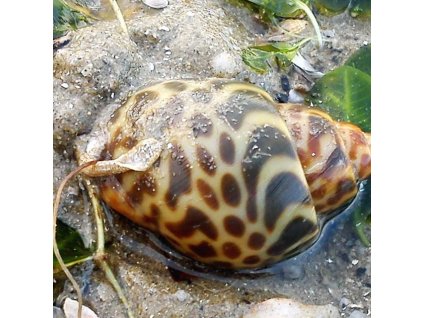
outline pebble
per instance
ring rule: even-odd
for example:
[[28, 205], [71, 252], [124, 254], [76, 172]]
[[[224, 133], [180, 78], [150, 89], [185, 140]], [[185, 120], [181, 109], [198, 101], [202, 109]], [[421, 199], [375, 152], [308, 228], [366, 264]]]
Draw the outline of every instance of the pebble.
[[218, 54], [212, 59], [211, 64], [213, 70], [216, 76], [230, 77], [236, 75], [238, 72], [237, 64], [235, 61], [234, 57], [230, 54], [226, 52], [223, 52]]
[[64, 313], [61, 308], [53, 306], [53, 318], [66, 318]]
[[66, 89], [69, 87], [69, 84], [65, 83], [62, 83], [61, 86], [62, 87]]
[[348, 305], [351, 304], [351, 301], [347, 298], [346, 297], [342, 297], [340, 300], [339, 305], [343, 311], [344, 310], [345, 310]]
[[367, 315], [362, 312], [358, 310], [354, 310], [350, 315], [349, 318], [367, 318]]
[[[78, 302], [67, 297], [64, 303], [63, 308], [66, 318], [77, 318], [78, 308]], [[82, 308], [82, 315], [81, 313], [82, 318], [98, 318], [98, 316], [89, 308], [83, 305]]]
[[144, 4], [145, 4], [150, 7], [155, 9], [159, 9], [167, 7], [169, 3], [168, 0], [142, 0]]
[[183, 302], [184, 302], [191, 298], [191, 295], [185, 291], [180, 289], [174, 293], [174, 295], [178, 301]]
[[321, 318], [341, 318], [338, 311], [332, 304], [324, 305], [310, 305], [297, 302], [291, 299], [274, 298], [255, 305], [242, 317], [245, 318], [302, 318], [306, 317]]
[[166, 26], [160, 26], [159, 29], [159, 31], [164, 31], [168, 32], [171, 30]]

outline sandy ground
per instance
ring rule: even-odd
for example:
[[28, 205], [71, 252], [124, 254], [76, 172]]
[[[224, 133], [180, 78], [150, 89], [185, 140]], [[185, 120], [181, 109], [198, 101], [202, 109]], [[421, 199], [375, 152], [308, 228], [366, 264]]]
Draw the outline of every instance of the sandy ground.
[[[136, 88], [162, 79], [224, 77], [252, 82], [275, 94], [281, 91], [280, 80], [281, 72], [272, 72], [266, 75], [258, 75], [250, 71], [243, 63], [240, 57], [241, 49], [259, 42], [267, 36], [267, 31], [244, 9], [234, 7], [223, 0], [193, 1], [172, 1], [166, 9], [156, 10], [141, 5], [127, 22], [132, 41], [123, 35], [116, 21], [102, 21], [73, 33], [69, 44], [54, 53], [54, 188], [55, 191], [61, 179], [75, 167], [73, 142], [76, 136], [89, 132], [102, 109], [111, 104], [119, 104]], [[115, 225], [107, 224], [109, 261], [120, 282], [137, 317], [240, 317], [255, 303], [274, 297], [287, 297], [310, 304], [334, 304], [343, 317], [370, 317], [370, 249], [363, 246], [352, 230], [351, 208], [328, 223], [318, 243], [304, 253], [273, 268], [274, 273], [238, 276], [210, 274], [199, 274], [199, 278], [181, 282], [174, 281], [158, 252], [141, 241], [146, 236], [121, 217], [112, 214], [108, 217]], [[307, 44], [301, 52], [317, 71], [326, 72], [341, 64], [359, 47], [370, 42], [370, 22], [353, 19], [347, 13], [329, 18], [318, 15], [317, 18], [324, 34], [324, 47], [318, 50], [314, 42]], [[88, 262], [71, 270], [83, 287], [84, 302], [101, 317], [126, 317], [125, 309], [98, 267]], [[77, 181], [66, 188], [60, 218], [80, 231], [86, 243], [92, 243], [95, 233], [88, 200]], [[76, 297], [72, 287], [59, 274], [55, 288], [55, 305], [60, 307], [67, 296]], [[312, 84], [292, 68], [286, 71], [292, 85], [301, 84], [307, 86]], [[215, 64], [223, 53], [232, 63], [222, 70]], [[309, 26], [307, 32], [313, 33]]]

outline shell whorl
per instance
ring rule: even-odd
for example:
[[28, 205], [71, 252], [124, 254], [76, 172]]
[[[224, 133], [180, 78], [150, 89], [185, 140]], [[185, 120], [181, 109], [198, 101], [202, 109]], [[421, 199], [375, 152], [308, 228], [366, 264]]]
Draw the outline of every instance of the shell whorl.
[[278, 104], [277, 108], [287, 124], [296, 146], [313, 199], [317, 213], [324, 213], [330, 212], [340, 207], [354, 197], [358, 191], [357, 182], [366, 178], [370, 175], [370, 135], [362, 132], [358, 127], [346, 122], [336, 122], [327, 114], [316, 108], [293, 104]]
[[[354, 163], [367, 151], [365, 146], [357, 146], [346, 137], [353, 131], [348, 127], [339, 132], [336, 124], [325, 114], [319, 117], [317, 113], [300, 111], [297, 106], [277, 107], [270, 95], [254, 85], [224, 80], [203, 81], [169, 81], [150, 86], [137, 92], [115, 111], [108, 125], [109, 137], [100, 159], [113, 160], [125, 154], [145, 139], [159, 140], [163, 146], [159, 157], [147, 171], [129, 171], [102, 178], [100, 184], [102, 198], [111, 207], [135, 222], [163, 236], [177, 249], [186, 255], [205, 263], [230, 268], [261, 267], [285, 258], [314, 241], [319, 231], [316, 212], [324, 204], [323, 212], [338, 206], [340, 202], [327, 203], [335, 194], [339, 201], [348, 200], [354, 195], [347, 182], [356, 190], [357, 172], [360, 177], [363, 173], [342, 157], [346, 150], [356, 154]], [[322, 155], [310, 156], [305, 152], [309, 150], [309, 138], [305, 136], [320, 127], [314, 117], [324, 121], [324, 133], [318, 133], [321, 143], [338, 143], [334, 146], [323, 146]], [[329, 187], [325, 191], [331, 195], [319, 201], [315, 194], [329, 181], [341, 188], [341, 194]], [[324, 179], [327, 175], [320, 170], [317, 158], [330, 163], [330, 172], [343, 175]], [[302, 129], [297, 130], [293, 121], [300, 113]], [[336, 132], [326, 134], [326, 129]]]

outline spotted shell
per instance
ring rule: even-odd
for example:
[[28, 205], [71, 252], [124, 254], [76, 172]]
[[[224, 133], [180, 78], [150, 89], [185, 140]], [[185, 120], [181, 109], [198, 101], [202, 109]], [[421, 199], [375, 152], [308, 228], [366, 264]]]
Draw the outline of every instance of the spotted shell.
[[314, 108], [298, 105], [275, 103], [269, 94], [256, 86], [240, 82], [213, 79], [202, 81], [166, 81], [139, 90], [113, 112], [104, 128], [103, 140], [96, 155], [90, 154], [89, 143], [84, 158], [100, 160], [97, 164], [84, 172], [91, 176], [97, 176], [102, 198], [107, 205], [136, 223], [162, 236], [177, 250], [197, 261], [215, 266], [236, 269], [261, 267], [280, 261], [314, 242], [319, 232], [318, 214], [333, 211], [351, 200], [357, 192], [357, 182], [370, 174], [370, 137], [351, 124], [334, 122], [328, 115]]

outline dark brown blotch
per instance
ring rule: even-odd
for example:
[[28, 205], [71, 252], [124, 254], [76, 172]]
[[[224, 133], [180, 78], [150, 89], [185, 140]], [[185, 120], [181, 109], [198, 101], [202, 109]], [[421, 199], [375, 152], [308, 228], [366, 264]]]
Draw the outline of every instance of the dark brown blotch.
[[194, 253], [201, 257], [206, 258], [213, 257], [217, 256], [216, 249], [215, 251], [214, 247], [207, 242], [206, 241], [202, 241], [202, 242], [196, 245], [190, 244], [189, 247]]
[[241, 255], [241, 251], [239, 247], [234, 243], [230, 242], [227, 242], [222, 245], [222, 250], [224, 255], [231, 259], [235, 259], [239, 257]]
[[335, 195], [328, 199], [327, 203], [330, 205], [338, 204], [343, 203], [342, 200], [348, 194], [347, 198], [349, 198], [353, 196], [357, 192], [357, 188], [356, 184], [353, 180], [345, 178], [346, 179], [342, 179], [338, 182]]
[[221, 133], [220, 138], [219, 145], [220, 155], [224, 162], [228, 163], [229, 164], [233, 164], [235, 159], [235, 145], [230, 135], [226, 133]]
[[237, 181], [234, 176], [228, 173], [222, 177], [221, 183], [221, 187], [222, 193], [224, 199], [227, 204], [234, 207], [238, 206], [241, 200], [241, 193], [240, 188]]
[[257, 218], [257, 205], [255, 197], [256, 197], [259, 177], [263, 167], [270, 158], [279, 155], [285, 155], [291, 158], [297, 158], [296, 151], [289, 138], [282, 133], [279, 129], [269, 126], [264, 127], [260, 127], [254, 130], [247, 146], [247, 150], [242, 161], [242, 167], [244, 182], [247, 188], [249, 197], [247, 203], [247, 217], [251, 222], [255, 222]]
[[325, 184], [322, 184], [315, 190], [311, 193], [313, 199], [321, 199], [325, 197], [327, 190], [327, 188]]
[[142, 218], [143, 222], [152, 226], [156, 229], [158, 228], [158, 222], [160, 215], [161, 212], [159, 207], [153, 203], [153, 204], [150, 205], [150, 215], [146, 214], [144, 214]]
[[216, 227], [207, 215], [207, 214], [200, 210], [194, 207], [189, 206], [186, 213], [185, 217], [181, 221], [174, 223], [166, 223], [165, 225], [171, 233], [172, 232], [176, 237], [183, 238], [187, 238], [192, 236], [195, 231], [199, 231], [206, 235], [209, 239], [216, 240], [218, 236], [218, 232]]
[[202, 114], [195, 114], [192, 118], [191, 120], [192, 124], [192, 128], [194, 137], [197, 138], [201, 136], [207, 137], [211, 136], [211, 135], [213, 131], [213, 124], [211, 120], [204, 115]]
[[214, 176], [216, 172], [216, 168], [217, 168], [214, 157], [207, 150], [207, 149], [201, 146], [197, 145], [196, 150], [197, 161], [200, 166], [204, 172], [211, 176]]
[[247, 217], [250, 222], [255, 223], [257, 220], [257, 209], [256, 198], [255, 194], [253, 195], [250, 194], [247, 201], [246, 211]]
[[171, 90], [175, 92], [180, 92], [185, 90], [189, 87], [186, 84], [180, 81], [170, 81], [163, 84], [164, 87]]
[[149, 173], [139, 172], [135, 182], [129, 191], [127, 191], [127, 195], [131, 200], [132, 202], [140, 204], [142, 201], [144, 193], [146, 193], [150, 195], [150, 196], [154, 196], [156, 193], [156, 183], [154, 177]]
[[244, 234], [245, 230], [245, 224], [239, 217], [232, 215], [229, 216], [225, 217], [223, 221], [225, 230], [230, 234], [236, 237], [240, 237]]
[[197, 186], [200, 193], [203, 199], [209, 207], [213, 209], [214, 210], [218, 210], [219, 206], [219, 202], [215, 193], [212, 188], [207, 182], [202, 179], [198, 179], [197, 182]]
[[183, 194], [189, 193], [191, 190], [191, 167], [189, 162], [182, 147], [172, 143], [172, 149], [169, 168], [169, 174], [170, 178], [169, 187], [165, 197], [166, 202], [169, 207], [173, 210], [175, 210], [179, 196]]
[[323, 171], [322, 176], [328, 180], [333, 178], [333, 174], [334, 174], [338, 171], [338, 167], [343, 167], [347, 166], [348, 162], [346, 155], [338, 145], [329, 156], [325, 164], [324, 173]]
[[211, 266], [219, 268], [227, 268], [225, 269], [233, 268], [233, 264], [229, 262], [219, 261], [214, 261], [210, 263]]
[[317, 233], [318, 228], [316, 224], [306, 219], [301, 217], [297, 217], [290, 222], [285, 228], [280, 235], [276, 242], [274, 243], [268, 248], [267, 253], [272, 256], [277, 256], [282, 254], [288, 249], [302, 239], [303, 237], [308, 236], [313, 233]]
[[250, 255], [252, 256], [247, 256], [249, 257], [244, 258], [243, 263], [247, 265], [253, 265], [259, 263], [261, 260], [259, 256], [255, 255]]
[[296, 206], [301, 206], [305, 204], [310, 204], [312, 201], [308, 188], [301, 182], [295, 174], [288, 172], [281, 172], [272, 178], [272, 180], [267, 185], [265, 193], [265, 213], [264, 218], [266, 227], [269, 231], [273, 230], [278, 220], [290, 205], [292, 209], [296, 210]]
[[259, 250], [260, 249], [264, 246], [266, 239], [264, 235], [258, 232], [255, 232], [251, 234], [248, 241], [248, 245], [251, 249], [255, 250]]

